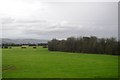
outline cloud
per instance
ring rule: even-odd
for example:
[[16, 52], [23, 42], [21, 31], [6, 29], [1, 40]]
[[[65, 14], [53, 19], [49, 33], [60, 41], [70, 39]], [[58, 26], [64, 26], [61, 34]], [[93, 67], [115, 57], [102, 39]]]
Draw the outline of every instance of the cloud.
[[[50, 23], [49, 21], [41, 20], [25, 20], [19, 19], [21, 20], [16, 20], [9, 18], [5, 18], [7, 19], [3, 19], [4, 24], [3, 25], [3, 36], [10, 37], [23, 38], [44, 38], [49, 39], [56, 38], [60, 39], [72, 36], [78, 37], [81, 36], [93, 36], [91, 35], [103, 37], [110, 36], [116, 36], [117, 34], [117, 28], [113, 28], [113, 27], [117, 27], [117, 25], [105, 24], [107, 25], [100, 24], [102, 25], [98, 24], [100, 25], [94, 23], [90, 24], [90, 23], [80, 25], [82, 24], [80, 24], [68, 21], [62, 21], [58, 23]], [[108, 29], [109, 26], [109, 31]], [[17, 34], [17, 37], [16, 36]]]
[[[14, 1], [13, 2], [20, 5], [18, 5], [15, 7], [15, 5], [11, 5], [12, 3], [9, 4], [10, 8], [8, 8], [5, 12], [3, 8], [0, 8], [0, 11], [4, 11], [5, 14], [4, 17], [0, 16], [0, 22], [2, 25], [2, 27], [3, 37], [12, 38], [43, 38], [47, 39], [58, 38], [66, 38], [70, 36], [92, 36], [90, 35], [101, 37], [117, 37], [118, 29], [118, 25], [117, 27], [118, 22], [118, 18], [117, 3], [74, 3], [64, 2], [60, 2], [52, 3], [54, 2], [48, 3], [44, 3], [34, 0], [36, 1], [31, 0], [30, 2], [28, 1], [26, 1], [20, 0], [20, 4], [18, 2]], [[14, 12], [10, 12], [9, 14], [9, 9]], [[6, 8], [8, 7], [3, 5], [1, 5]], [[20, 10], [19, 12], [15, 12], [17, 8], [17, 11]], [[9, 3], [5, 3], [3, 4], [7, 4]], [[25, 8], [25, 9], [22, 8], [26, 7]], [[23, 3], [23, 7], [22, 5]]]
[[20, 24], [25, 23], [30, 23], [28, 24], [33, 23], [46, 23], [46, 21], [44, 20], [35, 20], [37, 19], [33, 20], [35, 19], [27, 20], [19, 19], [21, 20], [17, 20], [16, 23], [22, 23]]

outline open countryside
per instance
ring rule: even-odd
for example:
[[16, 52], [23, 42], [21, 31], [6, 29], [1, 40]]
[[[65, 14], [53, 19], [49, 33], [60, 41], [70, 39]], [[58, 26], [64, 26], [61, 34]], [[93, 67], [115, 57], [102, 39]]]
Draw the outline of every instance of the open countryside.
[[2, 74], [2, 78], [8, 78], [12, 79], [23, 78], [37, 78], [58, 78], [62, 79], [67, 78], [73, 78], [71, 79], [78, 78], [109, 78], [117, 79], [120, 77], [119, 73], [118, 64], [118, 59], [120, 56], [120, 38], [118, 28], [118, 13], [118, 1], [114, 0], [111, 0], [111, 2], [103, 0], [88, 0], [90, 1], [84, 0], [0, 0], [0, 52], [1, 50], [0, 61], [1, 65], [0, 66], [0, 77]]
[[37, 48], [29, 47], [25, 48], [17, 47], [13, 47], [10, 49], [2, 49], [3, 61], [3, 75], [2, 73], [3, 78], [41, 78], [114, 78], [118, 77], [118, 56], [111, 55], [95, 54], [72, 53], [68, 52], [49, 51], [48, 50], [47, 48], [44, 48], [40, 46], [37, 46]]

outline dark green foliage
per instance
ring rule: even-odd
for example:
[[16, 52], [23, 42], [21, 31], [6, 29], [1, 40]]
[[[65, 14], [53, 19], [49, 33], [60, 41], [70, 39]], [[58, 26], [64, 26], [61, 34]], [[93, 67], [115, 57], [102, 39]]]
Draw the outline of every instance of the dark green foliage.
[[67, 40], [60, 40], [54, 39], [48, 42], [48, 50], [52, 51], [56, 51], [71, 52], [86, 53], [91, 53], [104, 54], [119, 55], [118, 48], [118, 47], [120, 44], [119, 40], [118, 42], [115, 38], [98, 38], [94, 36], [90, 36], [92, 37], [81, 37], [77, 38], [71, 37], [67, 38]]
[[38, 47], [34, 46], [33, 46], [34, 49]]
[[43, 48], [47, 48], [49, 46], [47, 45], [43, 45]]

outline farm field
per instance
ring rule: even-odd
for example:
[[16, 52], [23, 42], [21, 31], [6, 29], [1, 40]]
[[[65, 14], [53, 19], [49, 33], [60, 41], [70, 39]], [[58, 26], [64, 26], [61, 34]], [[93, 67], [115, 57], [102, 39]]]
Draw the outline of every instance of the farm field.
[[2, 77], [2, 50], [0, 48], [0, 80]]
[[31, 47], [29, 47], [25, 49], [21, 49], [21, 47], [14, 47], [11, 49], [3, 49], [2, 52], [2, 60], [3, 72], [2, 74], [3, 78], [114, 78], [118, 77], [118, 56], [109, 55], [93, 54], [85, 54], [79, 53], [81, 54], [76, 53], [58, 52], [54, 52], [50, 51], [49, 52], [47, 48], [37, 47], [39, 48], [34, 49]]

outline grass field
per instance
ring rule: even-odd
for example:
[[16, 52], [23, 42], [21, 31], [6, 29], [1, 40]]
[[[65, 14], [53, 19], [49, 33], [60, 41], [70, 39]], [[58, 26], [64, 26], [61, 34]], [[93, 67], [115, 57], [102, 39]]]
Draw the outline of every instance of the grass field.
[[0, 80], [2, 77], [2, 50], [0, 48]]
[[57, 52], [52, 52], [47, 50], [47, 48], [38, 47], [37, 49], [34, 49], [30, 47], [25, 49], [21, 49], [20, 47], [14, 47], [11, 49], [3, 49], [2, 52], [3, 58], [2, 56], [3, 62], [3, 78], [113, 78], [118, 77], [118, 56], [107, 55], [91, 54], [81, 54], [75, 53]]

